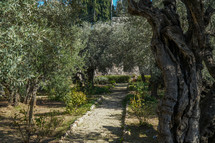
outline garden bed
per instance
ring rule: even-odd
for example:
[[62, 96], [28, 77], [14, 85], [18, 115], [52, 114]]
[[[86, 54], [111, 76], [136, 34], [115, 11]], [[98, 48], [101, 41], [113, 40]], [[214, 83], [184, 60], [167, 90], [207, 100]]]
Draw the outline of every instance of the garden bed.
[[[64, 102], [48, 100], [48, 98], [44, 96], [42, 97], [38, 97], [36, 109], [35, 107], [35, 116], [36, 118], [42, 116], [49, 117], [50, 115], [54, 115], [54, 117], [62, 118], [62, 122], [60, 126], [52, 133], [52, 135], [43, 139], [43, 142], [58, 142], [58, 141], [63, 134], [68, 130], [70, 126], [76, 119], [80, 117], [88, 111], [93, 104], [94, 99], [96, 98], [91, 98], [88, 102], [77, 109], [75, 113], [69, 115], [66, 111], [66, 104], [65, 106]], [[21, 138], [20, 134], [13, 124], [13, 118], [15, 114], [19, 114], [22, 109], [27, 110], [27, 105], [20, 103], [19, 106], [15, 107], [11, 106], [6, 106], [8, 105], [7, 101], [6, 101], [2, 99], [0, 101], [0, 137], [1, 143], [16, 142], [21, 142]]]

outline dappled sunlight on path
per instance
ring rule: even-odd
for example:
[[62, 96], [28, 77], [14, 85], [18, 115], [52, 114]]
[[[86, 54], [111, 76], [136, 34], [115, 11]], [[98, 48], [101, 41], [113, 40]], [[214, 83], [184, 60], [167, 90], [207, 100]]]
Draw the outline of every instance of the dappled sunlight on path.
[[63, 142], [82, 143], [106, 143], [110, 142], [114, 143], [117, 142], [119, 143], [121, 139], [122, 135], [122, 121], [123, 107], [124, 109], [122, 102], [126, 95], [126, 91], [127, 85], [125, 84], [119, 84], [121, 85], [117, 85], [113, 90], [113, 93], [104, 96], [102, 104], [92, 111], [92, 112], [83, 122], [83, 123], [76, 128], [72, 130], [70, 134], [63, 140]]

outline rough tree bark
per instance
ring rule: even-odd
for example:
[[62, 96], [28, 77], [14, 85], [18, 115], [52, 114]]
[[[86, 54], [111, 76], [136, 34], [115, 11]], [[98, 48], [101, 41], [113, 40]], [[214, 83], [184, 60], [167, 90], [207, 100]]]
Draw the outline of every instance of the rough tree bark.
[[93, 67], [89, 67], [86, 72], [87, 73], [88, 83], [90, 86], [90, 87], [94, 87], [94, 81], [95, 69]]
[[141, 73], [141, 78], [143, 82], [146, 82], [145, 74], [142, 72]]
[[[30, 100], [28, 114], [28, 128], [31, 129], [33, 124], [34, 113], [34, 109], [36, 105], [36, 98], [37, 92], [39, 88], [38, 79], [34, 79], [36, 80], [32, 80], [30, 83], [31, 88], [30, 89], [28, 94], [30, 95], [28, 95], [30, 98]], [[28, 135], [28, 141], [30, 141], [31, 133], [29, 130]]]
[[[187, 9], [188, 20], [189, 26], [188, 31], [184, 32], [181, 27], [178, 14], [176, 12], [176, 0], [163, 0], [164, 8], [160, 9], [153, 7], [151, 0], [128, 0], [129, 4], [129, 13], [145, 17], [152, 27], [153, 31], [152, 46], [151, 45], [157, 63], [162, 72], [165, 85], [165, 96], [161, 101], [158, 113], [159, 119], [159, 125], [158, 129], [159, 135], [159, 143], [199, 143], [200, 141], [199, 121], [200, 117], [200, 110], [199, 106], [202, 83], [201, 71], [203, 66], [201, 61], [204, 59], [208, 68], [214, 67], [208, 62], [211, 57], [203, 58], [206, 50], [209, 44], [208, 43], [206, 31], [210, 18], [214, 11], [210, 6], [205, 11], [203, 2], [198, 0], [181, 0], [185, 5]], [[212, 74], [214, 74], [212, 69]]]
[[13, 88], [8, 87], [10, 86], [4, 85], [5, 89], [6, 98], [8, 98], [8, 105], [17, 106], [20, 101], [20, 96], [18, 92], [18, 90], [12, 90], [16, 88], [11, 87]]
[[143, 82], [146, 82], [145, 74], [143, 68], [141, 64], [139, 67], [138, 65], [141, 76], [141, 78]]

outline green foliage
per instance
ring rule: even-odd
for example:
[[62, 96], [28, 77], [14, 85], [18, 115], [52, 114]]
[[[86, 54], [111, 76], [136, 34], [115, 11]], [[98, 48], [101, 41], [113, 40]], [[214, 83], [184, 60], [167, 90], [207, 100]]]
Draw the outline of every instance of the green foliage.
[[48, 95], [49, 99], [56, 101], [62, 101], [65, 95], [71, 90], [72, 81], [69, 77], [68, 79], [67, 76], [63, 75], [56, 75], [52, 77], [49, 81], [48, 83], [47, 81], [47, 85], [44, 85], [44, 89], [45, 91]]
[[154, 62], [152, 54], [150, 47], [151, 41], [151, 31], [150, 26], [145, 19], [133, 16], [131, 16], [127, 15], [125, 19], [125, 17], [119, 17], [117, 22], [116, 23], [113, 28], [113, 33], [111, 37], [112, 41], [112, 43], [118, 43], [116, 44], [112, 44], [111, 46], [111, 50], [112, 56], [116, 59], [115, 62], [116, 65], [123, 65], [124, 72], [125, 71], [130, 71], [135, 67], [139, 67], [140, 72], [142, 73], [149, 74], [151, 67]]
[[130, 85], [128, 85], [128, 90], [131, 91], [135, 91], [136, 89], [136, 85], [134, 84]]
[[113, 85], [117, 83], [127, 83], [129, 81], [130, 77], [131, 76], [127, 76], [119, 75], [120, 76], [116, 75], [108, 75], [106, 76], [98, 76], [94, 78], [94, 83], [97, 84], [103, 84], [101, 85], [106, 84], [111, 84]]
[[146, 81], [145, 83], [141, 82], [134, 82], [128, 85], [128, 89], [131, 91], [135, 91], [141, 94], [143, 94], [143, 92], [148, 91], [148, 85], [149, 85]]
[[48, 116], [41, 116], [34, 118], [33, 122], [29, 122], [28, 117], [28, 112], [24, 110], [20, 110], [20, 113], [15, 115], [13, 118], [13, 122], [14, 126], [20, 134], [20, 138], [21, 137], [23, 142], [25, 143], [34, 142], [39, 142], [46, 137], [52, 135], [54, 131], [55, 131], [57, 127], [61, 126], [63, 119], [58, 117], [55, 117], [56, 113], [57, 112], [53, 112]]
[[85, 49], [86, 53], [85, 61], [86, 65], [86, 69], [91, 69], [95, 70], [97, 69], [101, 72], [105, 73], [107, 70], [107, 68], [111, 68], [113, 64], [113, 60], [110, 56], [109, 49], [109, 45], [111, 41], [110, 37], [112, 32], [111, 27], [108, 23], [104, 23], [98, 22], [93, 26], [93, 30], [90, 24], [88, 27], [88, 30], [90, 30], [88, 37], [87, 46]]
[[105, 84], [109, 84], [109, 81], [107, 77], [103, 76], [98, 76], [94, 78], [94, 82], [95, 84], [99, 84], [104, 85]]
[[[145, 82], [149, 83], [149, 81], [151, 77], [151, 75], [144, 75], [146, 81]], [[142, 81], [142, 77], [140, 76], [137, 77], [137, 82], [141, 82]]]
[[142, 125], [147, 122], [147, 119], [155, 115], [157, 106], [157, 102], [153, 101], [148, 101], [148, 99], [144, 96], [140, 94], [136, 94], [133, 98], [130, 99], [130, 107], [132, 110], [134, 114], [138, 119], [139, 120], [139, 124]]
[[131, 91], [135, 91], [135, 94], [127, 95], [130, 97], [128, 97], [130, 101], [130, 107], [134, 114], [138, 119], [140, 123], [140, 125], [143, 125], [146, 121], [147, 123], [147, 118], [149, 118], [154, 115], [155, 115], [156, 105], [157, 107], [157, 99], [149, 94], [148, 87], [148, 83], [139, 82], [133, 83], [127, 87]]
[[8, 88], [8, 90], [18, 92], [22, 91], [22, 95], [26, 95], [25, 91], [28, 81], [38, 81], [38, 84], [44, 85], [50, 91], [54, 88], [57, 98], [68, 92], [69, 87], [72, 83], [67, 80], [71, 79], [71, 75], [76, 72], [77, 69], [81, 69], [84, 64], [84, 53], [80, 56], [79, 54], [82, 49], [86, 47], [86, 40], [81, 39], [85, 33], [84, 29], [73, 25], [71, 25], [73, 17], [72, 18], [73, 10], [71, 7], [55, 2], [48, 2], [42, 6], [38, 7], [37, 1], [31, 0], [27, 1], [19, 0], [8, 0], [0, 3], [0, 17], [1, 21], [0, 25], [0, 68], [0, 83]]
[[114, 81], [117, 83], [128, 83], [131, 77], [127, 75], [108, 75], [104, 77], [107, 77], [109, 82]]
[[[80, 15], [80, 19], [85, 21], [92, 22], [102, 21], [106, 21], [110, 20], [110, 15], [111, 17], [110, 12], [111, 11], [110, 9], [111, 1], [109, 0], [101, 0], [97, 1], [91, 0], [83, 0], [79, 2], [79, 5], [81, 5], [81, 7], [80, 11], [81, 15], [79, 14]], [[71, 2], [72, 5], [75, 2]]]
[[66, 105], [66, 109], [68, 113], [72, 113], [76, 112], [77, 108], [82, 105], [86, 103], [87, 102], [87, 98], [85, 94], [84, 93], [80, 91], [75, 91], [77, 90], [73, 89], [64, 97], [64, 101]]
[[96, 82], [94, 82], [99, 84], [101, 83], [102, 84], [108, 84], [123, 83], [128, 83], [131, 77], [127, 75], [108, 75], [104, 76], [97, 76], [95, 79]]
[[151, 80], [151, 75], [144, 75], [145, 78], [147, 83], [149, 83], [150, 78]]
[[116, 81], [115, 80], [112, 80], [111, 79], [110, 84], [115, 85], [116, 83]]

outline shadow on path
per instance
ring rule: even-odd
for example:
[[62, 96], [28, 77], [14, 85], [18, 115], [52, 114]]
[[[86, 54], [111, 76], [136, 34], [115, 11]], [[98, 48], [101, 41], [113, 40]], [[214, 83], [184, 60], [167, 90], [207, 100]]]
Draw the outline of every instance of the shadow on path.
[[63, 142], [80, 143], [111, 143], [120, 143], [121, 141], [120, 142], [122, 135], [122, 123], [124, 106], [122, 105], [123, 101], [126, 96], [127, 88], [127, 84], [118, 84], [112, 91], [112, 93], [108, 95], [104, 95], [104, 98], [101, 104], [95, 109], [92, 112], [86, 119], [84, 119], [83, 123], [76, 128], [70, 131], [71, 132], [66, 138]]

